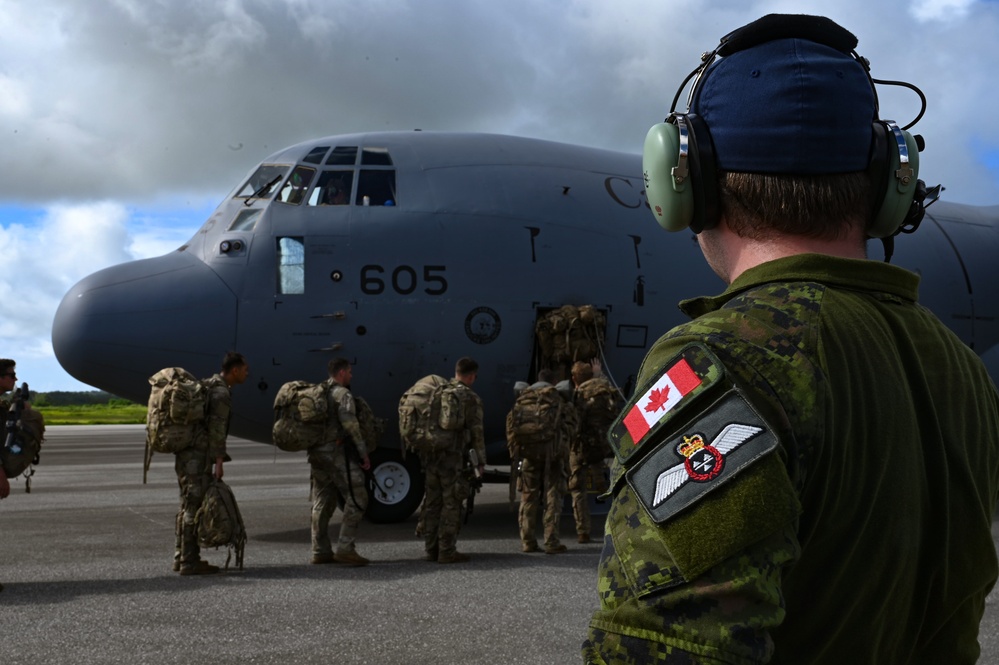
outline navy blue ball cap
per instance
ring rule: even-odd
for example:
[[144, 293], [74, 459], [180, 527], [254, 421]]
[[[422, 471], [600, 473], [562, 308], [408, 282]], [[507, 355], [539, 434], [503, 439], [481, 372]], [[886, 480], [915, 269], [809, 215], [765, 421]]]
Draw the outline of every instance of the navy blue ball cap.
[[723, 57], [709, 67], [695, 91], [689, 111], [702, 117], [710, 132], [718, 169], [726, 171], [777, 174], [831, 174], [861, 171], [867, 169], [877, 111], [872, 85], [864, 68], [853, 56], [826, 45], [800, 38], [779, 38]]

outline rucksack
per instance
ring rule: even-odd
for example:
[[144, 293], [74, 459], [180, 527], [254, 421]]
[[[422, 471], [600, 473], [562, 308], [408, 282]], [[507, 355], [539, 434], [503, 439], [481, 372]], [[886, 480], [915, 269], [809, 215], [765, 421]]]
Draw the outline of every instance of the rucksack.
[[363, 398], [354, 396], [357, 419], [369, 454], [377, 448], [379, 438], [384, 431], [384, 419], [377, 418], [374, 414], [370, 406]]
[[400, 436], [404, 444], [409, 448], [418, 452], [425, 452], [443, 450], [455, 445], [456, 440], [455, 433], [464, 427], [464, 403], [458, 387], [451, 385], [447, 379], [438, 375], [429, 375], [417, 381], [401, 398], [398, 409]]
[[536, 336], [545, 364], [552, 363], [559, 364], [598, 356], [605, 340], [606, 318], [604, 314], [592, 305], [566, 305], [548, 312], [538, 319], [535, 328]]
[[282, 385], [274, 400], [274, 421], [272, 432], [274, 444], [282, 450], [292, 452], [305, 450], [323, 442], [329, 408], [328, 399], [329, 382], [314, 384], [303, 381], [291, 381]]
[[[10, 423], [14, 429], [14, 437], [6, 437], [9, 431], [6, 427], [4, 439], [0, 441], [0, 459], [5, 475], [9, 478], [14, 478], [26, 472], [33, 465], [38, 463], [40, 451], [44, 437], [45, 426], [42, 414], [34, 409], [24, 409], [18, 417], [16, 423]], [[6, 445], [6, 438], [10, 438], [10, 446]], [[27, 488], [30, 492], [30, 484]]]
[[563, 425], [563, 412], [567, 405], [553, 385], [527, 387], [517, 397], [506, 419], [506, 433], [512, 459], [543, 460], [555, 452], [552, 446], [557, 445]]
[[622, 400], [620, 393], [606, 378], [596, 377], [582, 383], [576, 388], [573, 400], [579, 416], [581, 427], [582, 454], [587, 463], [595, 463], [613, 455], [607, 437], [607, 432], [621, 410]]
[[208, 392], [203, 383], [186, 370], [178, 367], [170, 367], [161, 370], [148, 379], [151, 386], [147, 415], [147, 445], [153, 451], [161, 453], [176, 453], [191, 446], [200, 429], [204, 427], [208, 398]]
[[247, 538], [244, 523], [232, 490], [224, 481], [216, 479], [209, 484], [195, 518], [199, 546], [216, 548], [225, 546], [229, 549], [224, 569], [228, 570], [229, 562], [235, 552], [236, 564], [242, 571], [244, 549]]

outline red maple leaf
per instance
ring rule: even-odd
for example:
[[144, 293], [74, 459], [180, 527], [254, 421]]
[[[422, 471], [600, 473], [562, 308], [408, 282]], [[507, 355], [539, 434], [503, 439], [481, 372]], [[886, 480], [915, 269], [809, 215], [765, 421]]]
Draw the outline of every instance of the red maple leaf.
[[644, 408], [645, 411], [650, 412], [654, 412], [663, 408], [668, 400], [668, 396], [670, 387], [666, 386], [662, 389], [656, 389], [651, 392], [649, 403]]

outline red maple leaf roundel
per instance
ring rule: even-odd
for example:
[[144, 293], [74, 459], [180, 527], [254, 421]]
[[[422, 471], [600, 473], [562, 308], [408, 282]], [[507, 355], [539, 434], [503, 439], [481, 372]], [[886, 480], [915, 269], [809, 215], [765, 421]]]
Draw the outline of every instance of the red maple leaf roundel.
[[668, 400], [668, 398], [670, 387], [666, 386], [662, 389], [654, 389], [651, 394], [649, 403], [643, 408], [647, 412], [654, 412], [663, 408]]

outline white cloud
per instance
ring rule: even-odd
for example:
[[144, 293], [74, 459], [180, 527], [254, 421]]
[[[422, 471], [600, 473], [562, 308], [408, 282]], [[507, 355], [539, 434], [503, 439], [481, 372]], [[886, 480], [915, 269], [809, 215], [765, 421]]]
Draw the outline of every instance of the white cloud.
[[938, 21], [959, 21], [965, 18], [969, 13], [971, 6], [975, 4], [977, 0], [920, 0], [914, 4], [911, 11], [914, 17], [921, 22]]

